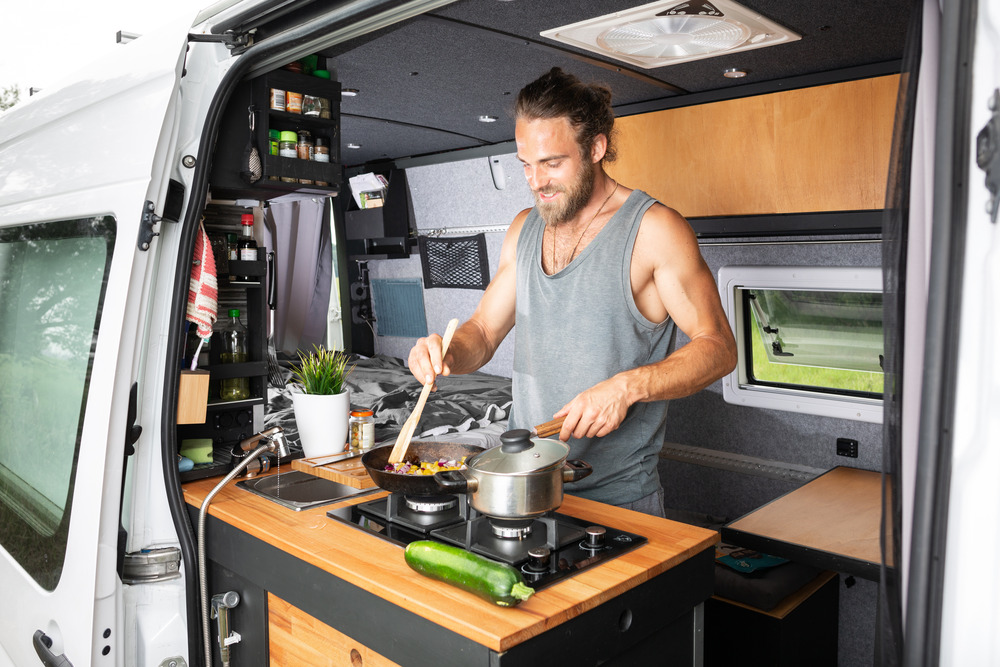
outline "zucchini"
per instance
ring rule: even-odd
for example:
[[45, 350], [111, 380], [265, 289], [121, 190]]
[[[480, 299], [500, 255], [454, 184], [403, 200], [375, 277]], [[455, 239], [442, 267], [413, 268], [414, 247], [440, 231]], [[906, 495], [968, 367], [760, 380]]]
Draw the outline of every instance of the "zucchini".
[[511, 566], [491, 560], [457, 547], [430, 540], [410, 542], [405, 548], [404, 559], [410, 567], [423, 575], [450, 584], [477, 595], [501, 607], [512, 607], [529, 598], [536, 591], [525, 584], [520, 572]]

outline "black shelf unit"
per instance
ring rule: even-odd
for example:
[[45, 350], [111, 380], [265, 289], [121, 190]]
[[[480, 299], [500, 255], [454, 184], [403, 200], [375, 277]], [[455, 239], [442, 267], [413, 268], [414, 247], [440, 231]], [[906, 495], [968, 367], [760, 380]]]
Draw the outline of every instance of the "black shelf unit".
[[[339, 82], [285, 70], [276, 70], [239, 84], [225, 112], [217, 143], [216, 157], [212, 167], [211, 182], [215, 198], [234, 198], [269, 199], [291, 193], [298, 193], [331, 196], [339, 194], [343, 175], [340, 149], [340, 107], [341, 87]], [[270, 155], [270, 129], [294, 131], [308, 130], [313, 136], [326, 139], [329, 147], [329, 163]], [[270, 92], [272, 88], [317, 96], [330, 100], [330, 119], [270, 109]], [[250, 134], [248, 118], [251, 110], [254, 118], [253, 142], [261, 158], [263, 176], [251, 185], [240, 176], [241, 163]], [[302, 184], [280, 181], [281, 177], [327, 182], [328, 186]]]
[[392, 169], [384, 173], [388, 183], [383, 207], [359, 209], [354, 202], [353, 196], [344, 198], [346, 203], [345, 221], [347, 253], [352, 260], [409, 258], [412, 244], [411, 233], [412, 208], [405, 171]]
[[[228, 261], [228, 273], [220, 272], [217, 276], [221, 299], [224, 292], [235, 290], [245, 291], [245, 311], [241, 309], [240, 319], [247, 329], [249, 362], [234, 364], [223, 364], [220, 358], [223, 345], [221, 332], [213, 332], [209, 347], [208, 364], [201, 367], [210, 372], [209, 391], [206, 420], [203, 424], [190, 424], [178, 425], [178, 442], [188, 439], [211, 439], [213, 443], [213, 463], [197, 465], [193, 470], [180, 473], [181, 482], [225, 474], [233, 468], [233, 445], [255, 433], [254, 412], [266, 403], [267, 389], [267, 345], [266, 260], [260, 259], [254, 261]], [[234, 377], [248, 377], [250, 386], [250, 398], [236, 401], [224, 401], [219, 398], [221, 380]], [[223, 324], [228, 321], [228, 313], [220, 306], [217, 320]], [[230, 281], [230, 275], [250, 277], [248, 281]], [[259, 248], [258, 258], [266, 257], [266, 249]]]

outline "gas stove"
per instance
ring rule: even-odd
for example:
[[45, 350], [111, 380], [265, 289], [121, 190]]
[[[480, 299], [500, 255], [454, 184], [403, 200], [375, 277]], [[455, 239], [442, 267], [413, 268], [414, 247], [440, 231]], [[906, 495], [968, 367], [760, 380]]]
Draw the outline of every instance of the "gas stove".
[[647, 541], [645, 537], [555, 512], [535, 518], [499, 520], [480, 514], [468, 505], [467, 496], [407, 496], [392, 494], [380, 499], [327, 511], [329, 517], [401, 546], [417, 540], [432, 539], [458, 546], [491, 559], [509, 564], [521, 570], [526, 582], [537, 590], [637, 548]]

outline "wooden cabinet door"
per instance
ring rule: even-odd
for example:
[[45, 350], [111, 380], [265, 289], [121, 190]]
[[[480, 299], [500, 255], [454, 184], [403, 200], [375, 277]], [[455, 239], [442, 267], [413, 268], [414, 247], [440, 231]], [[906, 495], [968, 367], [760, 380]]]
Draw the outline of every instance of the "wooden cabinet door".
[[268, 597], [268, 623], [270, 664], [275, 667], [285, 667], [297, 665], [350, 667], [399, 667], [397, 664], [269, 592]]

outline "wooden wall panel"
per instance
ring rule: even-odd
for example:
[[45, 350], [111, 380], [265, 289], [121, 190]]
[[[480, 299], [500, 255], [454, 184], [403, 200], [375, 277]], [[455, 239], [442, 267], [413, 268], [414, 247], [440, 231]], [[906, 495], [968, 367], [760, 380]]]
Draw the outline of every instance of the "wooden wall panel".
[[882, 209], [884, 203], [899, 75], [892, 75], [648, 113], [617, 119], [619, 160], [607, 166], [608, 173], [629, 187], [640, 188], [689, 217], [769, 214]]

